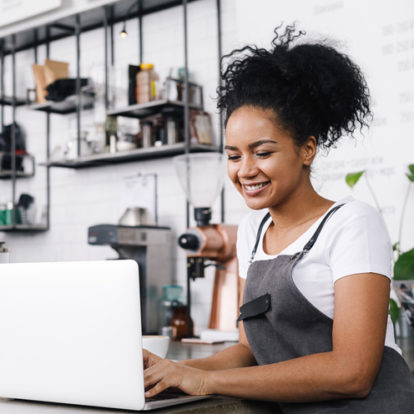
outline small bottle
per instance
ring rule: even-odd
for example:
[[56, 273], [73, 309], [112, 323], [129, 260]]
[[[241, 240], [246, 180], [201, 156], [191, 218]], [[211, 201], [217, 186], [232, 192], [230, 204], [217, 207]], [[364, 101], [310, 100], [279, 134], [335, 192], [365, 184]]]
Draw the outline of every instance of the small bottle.
[[[173, 329], [172, 335], [172, 339], [176, 340], [180, 340], [185, 337], [188, 337], [187, 324], [187, 306], [183, 305], [175, 307], [173, 316], [171, 320], [171, 325]], [[190, 337], [193, 337], [193, 322], [190, 317]]]
[[159, 79], [157, 74], [154, 70], [154, 65], [150, 63], [142, 63], [140, 66], [140, 71], [136, 74], [137, 96], [137, 103], [145, 103], [149, 102], [158, 98], [158, 83]]

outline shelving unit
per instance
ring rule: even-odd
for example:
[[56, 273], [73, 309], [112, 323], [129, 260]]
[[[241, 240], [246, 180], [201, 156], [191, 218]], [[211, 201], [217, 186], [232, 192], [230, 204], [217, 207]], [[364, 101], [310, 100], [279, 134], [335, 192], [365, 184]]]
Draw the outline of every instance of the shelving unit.
[[[45, 224], [23, 224], [19, 223], [17, 210], [18, 206], [16, 202], [16, 185], [18, 179], [29, 178], [35, 175], [35, 158], [29, 154], [16, 154], [16, 132], [15, 128], [11, 128], [11, 144], [10, 153], [1, 155], [0, 159], [5, 155], [9, 157], [10, 169], [0, 170], [0, 180], [11, 180], [11, 192], [10, 199], [12, 203], [10, 224], [6, 225], [0, 225], [0, 232], [25, 232], [30, 233], [47, 231], [49, 227], [49, 197], [50, 199], [49, 184], [47, 187], [47, 220]], [[0, 45], [0, 119], [1, 130], [4, 131], [5, 124], [4, 117], [4, 106], [10, 106], [12, 113], [12, 125], [16, 123], [16, 109], [26, 104], [26, 99], [21, 99], [16, 97], [16, 35], [12, 35], [8, 41], [12, 63], [12, 96], [6, 96], [4, 92], [4, 67], [5, 47], [6, 41], [2, 39]], [[20, 171], [18, 161], [25, 162], [27, 159], [30, 164], [30, 171]], [[47, 179], [49, 179], [49, 169], [47, 169]]]
[[[196, 0], [122, 0], [111, 5], [88, 10], [79, 15], [68, 16], [50, 24], [13, 35], [9, 38], [3, 39], [3, 56], [31, 48], [35, 49], [43, 43], [47, 46], [50, 42], [71, 36], [75, 36], [77, 57], [76, 66], [77, 79], [80, 79], [80, 33], [104, 27], [105, 37], [105, 97], [108, 116], [138, 118], [152, 114], [165, 108], [176, 108], [183, 111], [184, 123], [184, 145], [176, 145], [171, 148], [138, 149], [131, 151], [127, 156], [123, 153], [115, 155], [105, 154], [93, 155], [94, 159], [101, 161], [90, 162], [91, 156], [84, 156], [81, 152], [80, 136], [81, 110], [93, 108], [93, 93], [84, 94], [78, 83], [76, 95], [72, 96], [61, 102], [51, 102], [31, 104], [31, 109], [52, 114], [66, 115], [77, 112], [78, 134], [77, 152], [79, 158], [75, 161], [57, 161], [48, 159], [42, 164], [51, 167], [62, 167], [67, 168], [70, 162], [71, 168], [80, 168], [78, 165], [92, 167], [107, 162], [128, 162], [134, 160], [155, 158], [187, 152], [204, 151], [219, 151], [223, 142], [218, 146], [194, 145], [190, 142], [188, 118], [190, 109], [202, 109], [202, 105], [189, 105], [188, 93], [184, 93], [183, 101], [166, 100], [154, 101], [147, 104], [139, 104], [108, 110], [108, 66], [114, 64], [114, 46], [113, 25], [124, 20], [138, 18], [139, 30], [140, 62], [143, 58], [142, 41], [142, 18], [146, 15], [173, 7], [183, 6], [184, 16], [184, 38], [185, 58], [184, 67], [188, 68], [187, 53], [187, 18], [186, 14], [187, 4]], [[195, 85], [188, 81], [187, 69], [183, 80], [179, 80], [183, 85], [184, 91]], [[50, 142], [50, 135], [46, 139]]]
[[[34, 226], [30, 229], [20, 225], [14, 225], [0, 228], [0, 231], [43, 231], [49, 227], [50, 181], [50, 167], [80, 169], [134, 161], [154, 159], [192, 152], [222, 152], [223, 138], [220, 119], [219, 145], [203, 145], [193, 142], [190, 138], [190, 109], [203, 109], [201, 90], [201, 105], [190, 105], [190, 90], [194, 85], [188, 80], [188, 39], [187, 4], [198, 0], [124, 0], [92, 9], [54, 21], [40, 27], [9, 35], [0, 40], [0, 52], [2, 63], [6, 55], [11, 55], [13, 63], [13, 97], [16, 95], [15, 53], [33, 48], [37, 64], [37, 48], [41, 45], [46, 45], [46, 57], [49, 57], [49, 46], [51, 42], [72, 36], [76, 44], [76, 94], [61, 102], [48, 102], [29, 105], [30, 109], [46, 113], [46, 161], [41, 164], [47, 168], [46, 180], [47, 194], [47, 226]], [[137, 104], [109, 110], [108, 98], [109, 85], [109, 66], [114, 64], [114, 40], [113, 27], [116, 23], [137, 18], [139, 28], [139, 44], [140, 62], [143, 62], [142, 19], [146, 15], [182, 5], [184, 20], [183, 26], [184, 42], [184, 78], [180, 80], [184, 92], [181, 101], [164, 99], [144, 104]], [[89, 91], [85, 94], [80, 85], [80, 37], [82, 33], [100, 28], [104, 28], [105, 72], [105, 104], [108, 116], [134, 118], [138, 119], [161, 111], [167, 108], [182, 111], [184, 127], [183, 142], [158, 147], [140, 148], [122, 152], [87, 155], [81, 153], [81, 114], [83, 109], [90, 109], [93, 105], [93, 94]], [[77, 158], [68, 160], [50, 159], [50, 141], [51, 137], [50, 118], [54, 114], [64, 115], [76, 112], [77, 124]], [[3, 96], [3, 84], [0, 90], [0, 105], [12, 105], [13, 121], [15, 120], [15, 111], [18, 106], [26, 104], [26, 100]], [[28, 176], [15, 170], [15, 159], [12, 171], [0, 174], [0, 178], [11, 179], [13, 184], [13, 201], [16, 196], [15, 182], [17, 178], [22, 178]], [[218, 53], [221, 57], [221, 0], [216, 0], [218, 23]], [[189, 224], [189, 206], [187, 202], [187, 224]]]

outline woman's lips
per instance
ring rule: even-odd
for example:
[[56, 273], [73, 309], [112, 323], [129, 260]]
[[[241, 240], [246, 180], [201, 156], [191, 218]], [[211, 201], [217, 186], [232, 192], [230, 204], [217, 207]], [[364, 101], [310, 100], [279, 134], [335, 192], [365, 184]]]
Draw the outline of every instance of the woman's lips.
[[268, 185], [270, 182], [269, 181], [265, 182], [252, 184], [244, 184], [242, 185], [244, 193], [248, 196], [255, 196], [262, 192]]

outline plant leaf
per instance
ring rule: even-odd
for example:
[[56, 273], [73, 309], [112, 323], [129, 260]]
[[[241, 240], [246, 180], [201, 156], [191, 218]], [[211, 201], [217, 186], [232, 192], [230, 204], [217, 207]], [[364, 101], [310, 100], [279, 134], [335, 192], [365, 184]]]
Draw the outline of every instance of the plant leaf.
[[414, 164], [409, 164], [408, 167], [409, 172], [406, 174], [408, 178], [411, 182], [414, 182]]
[[364, 174], [365, 170], [361, 171], [352, 173], [348, 173], [345, 178], [346, 184], [352, 189], [357, 183], [362, 175]]
[[392, 245], [392, 251], [395, 252], [395, 251], [399, 252], [399, 246], [400, 242], [398, 241]]
[[399, 256], [395, 263], [394, 268], [394, 280], [409, 280], [414, 279], [414, 248], [410, 250], [399, 255]]
[[394, 299], [390, 298], [389, 301], [389, 314], [393, 323], [394, 324], [395, 324], [399, 317], [400, 311], [400, 309], [397, 303]]

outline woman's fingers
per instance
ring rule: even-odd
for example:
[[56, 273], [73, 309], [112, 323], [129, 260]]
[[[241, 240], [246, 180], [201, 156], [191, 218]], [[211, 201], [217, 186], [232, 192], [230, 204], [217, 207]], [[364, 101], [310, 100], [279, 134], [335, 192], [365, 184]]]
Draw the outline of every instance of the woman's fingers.
[[145, 392], [145, 397], [148, 398], [154, 397], [156, 395], [168, 388], [170, 387], [163, 381], [161, 381], [159, 382], [151, 388]]
[[168, 360], [161, 360], [157, 363], [144, 371], [144, 383], [145, 389], [150, 388], [146, 393], [146, 397], [151, 397], [166, 389], [167, 388], [175, 386], [175, 387], [179, 387], [180, 383], [180, 376], [178, 371], [176, 368], [174, 363]]
[[148, 389], [146, 396], [151, 397], [170, 387], [176, 387], [180, 389], [184, 392], [191, 395], [203, 395], [208, 394], [207, 379], [209, 372], [177, 364], [169, 360], [160, 360], [159, 362], [144, 371], [144, 379], [145, 389]]
[[148, 368], [154, 365], [163, 359], [145, 349], [143, 349], [143, 359], [144, 369]]

